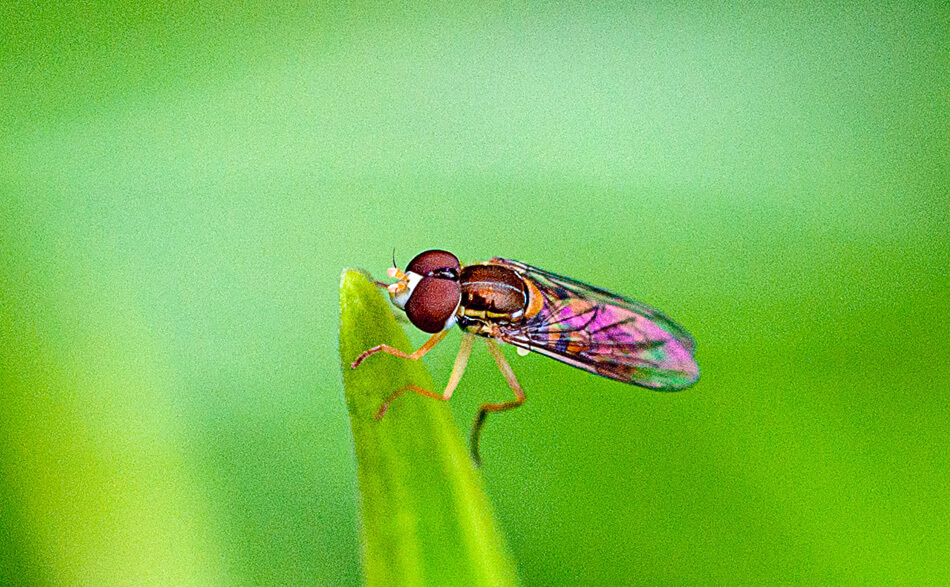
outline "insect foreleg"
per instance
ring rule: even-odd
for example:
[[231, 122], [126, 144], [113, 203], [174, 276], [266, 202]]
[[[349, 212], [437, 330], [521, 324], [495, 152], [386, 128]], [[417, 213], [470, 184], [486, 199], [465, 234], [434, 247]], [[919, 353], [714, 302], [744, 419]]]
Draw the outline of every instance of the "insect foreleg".
[[361, 364], [360, 363], [370, 356], [377, 353], [382, 352], [406, 359], [418, 360], [428, 352], [448, 334], [449, 330], [444, 330], [433, 335], [421, 346], [417, 350], [410, 354], [404, 352], [385, 344], [375, 346], [361, 353], [351, 365], [354, 370]]
[[514, 373], [504, 356], [497, 343], [490, 339], [485, 339], [488, 349], [517, 399], [502, 403], [490, 403], [482, 405], [473, 424], [470, 443], [471, 456], [476, 465], [480, 465], [481, 461], [479, 447], [481, 431], [488, 413], [505, 411], [522, 405], [526, 398], [523, 390], [518, 382]]
[[445, 401], [449, 400], [463, 375], [471, 352], [474, 340], [474, 335], [466, 333], [463, 337], [459, 352], [456, 357], [450, 377], [446, 387], [441, 395], [411, 384], [397, 390], [390, 395], [381, 405], [375, 417], [378, 419], [382, 418], [388, 408], [389, 404], [405, 391], [412, 391], [418, 394], [435, 399]]

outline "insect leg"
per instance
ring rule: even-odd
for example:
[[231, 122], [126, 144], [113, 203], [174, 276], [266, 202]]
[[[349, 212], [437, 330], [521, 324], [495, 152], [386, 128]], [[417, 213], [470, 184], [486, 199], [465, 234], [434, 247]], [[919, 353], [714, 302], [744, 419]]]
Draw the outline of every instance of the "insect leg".
[[517, 399], [512, 401], [500, 403], [490, 403], [482, 405], [474, 422], [471, 434], [470, 447], [472, 458], [476, 465], [480, 465], [481, 461], [479, 447], [481, 431], [488, 413], [505, 411], [522, 405], [526, 398], [523, 390], [518, 382], [514, 373], [497, 344], [492, 339], [485, 339], [488, 349]]
[[381, 405], [375, 417], [377, 419], [381, 419], [388, 408], [389, 404], [405, 391], [409, 390], [424, 396], [444, 401], [449, 400], [463, 375], [473, 346], [474, 339], [474, 335], [466, 333], [463, 336], [459, 352], [456, 357], [453, 368], [449, 380], [445, 389], [441, 395], [424, 389], [414, 385], [408, 385], [393, 392]]
[[433, 335], [421, 346], [417, 350], [410, 354], [405, 353], [393, 347], [384, 344], [373, 347], [361, 353], [351, 365], [352, 369], [356, 369], [360, 363], [370, 356], [380, 352], [384, 352], [402, 358], [414, 360], [418, 360], [428, 352], [448, 334], [449, 330], [444, 330]]

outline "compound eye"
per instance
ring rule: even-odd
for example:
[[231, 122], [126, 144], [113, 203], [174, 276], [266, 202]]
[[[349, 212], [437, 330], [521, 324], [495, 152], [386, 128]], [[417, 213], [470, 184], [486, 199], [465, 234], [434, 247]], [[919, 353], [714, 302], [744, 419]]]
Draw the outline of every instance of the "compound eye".
[[460, 284], [455, 280], [436, 277], [423, 277], [415, 287], [405, 306], [405, 312], [411, 323], [422, 331], [429, 333], [436, 333], [442, 331], [453, 315], [460, 301]]
[[456, 256], [449, 252], [441, 250], [429, 250], [419, 254], [411, 260], [406, 269], [407, 272], [413, 272], [424, 277], [441, 270], [450, 270], [443, 272], [453, 276], [457, 276], [461, 268], [460, 263]]

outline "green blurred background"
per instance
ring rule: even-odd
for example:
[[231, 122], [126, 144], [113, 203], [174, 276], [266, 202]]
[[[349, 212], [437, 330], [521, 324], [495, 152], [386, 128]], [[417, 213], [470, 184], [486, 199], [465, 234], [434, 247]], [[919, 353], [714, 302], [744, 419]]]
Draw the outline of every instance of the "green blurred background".
[[[604, 3], [569, 9], [538, 2], [470, 9], [409, 1], [392, 6], [254, 3], [112, 5], [5, 2], [0, 6], [0, 373], [0, 584], [359, 584], [358, 489], [337, 354], [338, 278], [345, 265], [384, 274], [394, 246], [401, 266], [423, 248], [447, 248], [469, 262], [500, 254], [640, 298], [669, 312], [697, 337], [703, 379], [681, 394], [656, 394], [601, 379], [538, 356], [510, 357], [529, 398], [525, 407], [491, 421], [483, 437], [484, 481], [526, 585], [719, 582], [882, 583], [950, 582], [950, 9], [947, 4], [690, 8], [677, 3]], [[463, 431], [483, 401], [508, 397], [507, 388], [484, 349], [478, 349], [451, 406]], [[437, 382], [447, 378], [459, 339], [454, 335], [426, 359]]]

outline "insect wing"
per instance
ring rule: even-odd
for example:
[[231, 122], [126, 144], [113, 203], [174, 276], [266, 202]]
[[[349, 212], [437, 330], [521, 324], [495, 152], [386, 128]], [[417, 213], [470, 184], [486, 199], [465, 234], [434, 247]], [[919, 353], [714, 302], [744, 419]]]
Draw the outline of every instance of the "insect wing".
[[517, 272], [536, 287], [543, 297], [543, 307], [537, 314], [517, 325], [501, 326], [501, 340], [515, 346], [546, 355], [568, 364], [608, 378], [660, 391], [677, 391], [692, 385], [699, 378], [699, 369], [693, 357], [696, 343], [685, 329], [661, 312], [649, 306], [596, 287], [519, 262], [500, 258], [493, 258], [491, 263], [502, 265]]

